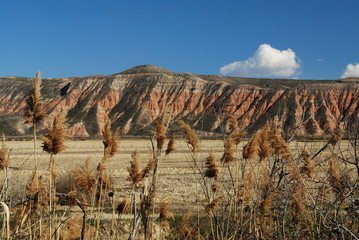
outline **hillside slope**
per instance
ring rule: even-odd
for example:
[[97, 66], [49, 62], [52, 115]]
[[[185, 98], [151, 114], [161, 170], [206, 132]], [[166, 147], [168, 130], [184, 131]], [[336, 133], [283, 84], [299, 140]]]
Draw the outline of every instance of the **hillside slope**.
[[[359, 78], [320, 81], [316, 80], [259, 79], [227, 77], [207, 75], [196, 75], [188, 73], [175, 73], [156, 66], [144, 65], [132, 68], [121, 73], [105, 76], [96, 76], [50, 79], [44, 79], [42, 91], [46, 109], [51, 116], [57, 113], [60, 109], [65, 108], [69, 110], [70, 135], [75, 136], [92, 136], [99, 135], [103, 123], [104, 115], [108, 112], [114, 127], [119, 127], [122, 133], [131, 135], [146, 134], [153, 129], [154, 123], [164, 106], [168, 106], [168, 110], [175, 119], [183, 119], [199, 130], [206, 132], [219, 132], [228, 115], [234, 115], [245, 127], [249, 134], [259, 128], [268, 120], [278, 116], [284, 130], [289, 135], [295, 133], [300, 136], [320, 136], [330, 133], [339, 121], [352, 116], [354, 111], [359, 112]], [[29, 132], [29, 127], [24, 125], [21, 113], [25, 105], [25, 99], [31, 88], [31, 79], [12, 77], [0, 78], [0, 130], [9, 135], [21, 135]]]

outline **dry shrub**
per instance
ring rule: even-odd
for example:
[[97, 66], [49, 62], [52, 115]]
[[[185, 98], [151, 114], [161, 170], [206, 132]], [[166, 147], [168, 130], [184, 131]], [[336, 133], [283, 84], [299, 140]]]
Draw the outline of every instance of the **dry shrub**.
[[71, 191], [76, 188], [76, 185], [77, 181], [75, 178], [75, 176], [74, 171], [67, 171], [62, 173], [61, 173], [57, 179], [56, 184], [56, 188], [57, 192], [62, 193], [67, 193]]
[[75, 240], [80, 239], [81, 235], [82, 225], [82, 217], [80, 214], [76, 214], [68, 220], [63, 228], [61, 229], [59, 239], [64, 240]]
[[76, 188], [80, 191], [82, 191], [88, 196], [92, 195], [95, 189], [96, 179], [96, 175], [94, 171], [89, 167], [89, 161], [88, 158], [85, 162], [85, 165], [73, 170]]

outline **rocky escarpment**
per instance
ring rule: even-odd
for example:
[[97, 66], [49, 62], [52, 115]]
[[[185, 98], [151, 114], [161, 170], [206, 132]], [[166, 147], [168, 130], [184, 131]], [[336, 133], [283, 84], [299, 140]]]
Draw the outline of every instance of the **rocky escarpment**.
[[[47, 112], [52, 116], [65, 107], [68, 111], [70, 130], [71, 136], [95, 136], [100, 134], [105, 114], [109, 115], [113, 123], [113, 127], [119, 127], [122, 133], [131, 135], [146, 134], [154, 128], [154, 123], [165, 106], [174, 119], [182, 119], [188, 122], [198, 130], [205, 132], [221, 132], [222, 127], [228, 116], [235, 116], [245, 127], [249, 135], [262, 126], [267, 121], [277, 116], [286, 134], [295, 134], [299, 136], [321, 136], [330, 133], [339, 122], [354, 116], [359, 112], [359, 79], [355, 78], [326, 81], [312, 80], [264, 79], [237, 78], [206, 75], [197, 75], [186, 73], [174, 73], [156, 66], [146, 65], [132, 68], [121, 73], [105, 76], [96, 76], [55, 79], [44, 79], [42, 91]], [[31, 79], [25, 78], [7, 77], [0, 79], [0, 128], [6, 135], [21, 135], [29, 132], [29, 126], [24, 125], [21, 113], [25, 105], [25, 100], [31, 88]]]

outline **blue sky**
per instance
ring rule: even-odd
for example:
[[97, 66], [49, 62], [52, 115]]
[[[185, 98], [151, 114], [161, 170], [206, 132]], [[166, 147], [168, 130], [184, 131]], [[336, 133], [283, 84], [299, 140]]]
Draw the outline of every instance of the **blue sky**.
[[[175, 72], [188, 72], [199, 74], [312, 79], [336, 79], [342, 76], [359, 76], [359, 0], [353, 0], [281, 0], [211, 1], [189, 0], [139, 1], [49, 0], [40, 1], [35, 0], [5, 0], [0, 2], [0, 76], [20, 76], [33, 77], [37, 71], [42, 70], [43, 78], [81, 76], [118, 73], [136, 65], [149, 64], [157, 65]], [[342, 75], [347, 67], [347, 71], [348, 75]]]

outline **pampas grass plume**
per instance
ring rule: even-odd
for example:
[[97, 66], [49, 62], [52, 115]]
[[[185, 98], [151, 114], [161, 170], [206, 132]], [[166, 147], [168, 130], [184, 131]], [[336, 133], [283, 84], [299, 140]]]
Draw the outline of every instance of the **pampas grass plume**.
[[215, 155], [211, 154], [205, 159], [205, 164], [204, 177], [217, 179], [218, 177], [219, 172], [218, 165], [216, 163]]
[[25, 123], [28, 123], [35, 124], [39, 122], [43, 122], [46, 117], [46, 115], [45, 111], [43, 107], [43, 102], [41, 94], [41, 81], [42, 83], [40, 71], [38, 72], [32, 84], [32, 91], [28, 97], [26, 101], [27, 104], [23, 113], [23, 114], [25, 118]]
[[178, 122], [180, 126], [184, 131], [187, 138], [187, 142], [192, 146], [192, 152], [198, 152], [199, 150], [199, 139], [195, 131], [187, 124], [184, 121], [180, 120]]
[[166, 155], [170, 154], [171, 152], [175, 150], [175, 145], [174, 147], [175, 143], [175, 136], [176, 135], [172, 134], [169, 140], [166, 151]]
[[47, 129], [47, 131], [43, 137], [43, 142], [42, 146], [43, 150], [51, 154], [55, 155], [64, 150], [65, 148], [64, 142], [67, 137], [68, 137], [67, 133], [67, 129], [68, 125], [66, 124], [67, 118], [66, 119], [67, 111], [62, 110], [56, 117], [55, 117], [50, 125]]

